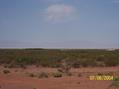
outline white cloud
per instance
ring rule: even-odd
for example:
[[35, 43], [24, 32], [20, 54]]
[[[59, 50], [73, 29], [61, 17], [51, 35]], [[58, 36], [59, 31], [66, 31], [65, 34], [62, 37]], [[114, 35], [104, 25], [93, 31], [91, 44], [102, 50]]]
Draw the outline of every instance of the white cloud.
[[52, 5], [48, 7], [45, 11], [45, 16], [46, 20], [54, 22], [58, 22], [62, 21], [71, 20], [75, 18], [77, 14], [77, 11], [75, 7], [69, 5], [59, 4], [55, 4], [57, 5]]

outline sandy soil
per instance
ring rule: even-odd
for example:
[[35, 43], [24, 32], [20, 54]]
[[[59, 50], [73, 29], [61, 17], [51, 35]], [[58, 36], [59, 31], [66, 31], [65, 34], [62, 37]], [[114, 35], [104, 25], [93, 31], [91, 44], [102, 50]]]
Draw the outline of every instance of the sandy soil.
[[[74, 74], [71, 76], [64, 76], [60, 78], [55, 78], [51, 76], [52, 77], [46, 78], [31, 77], [27, 74], [32, 73], [36, 74], [42, 72], [52, 73], [57, 71], [57, 69], [49, 68], [38, 68], [34, 66], [31, 66], [27, 67], [27, 69], [14, 68], [10, 69], [5, 68], [2, 66], [0, 66], [0, 89], [119, 89], [119, 88], [114, 87], [110, 87], [112, 81], [103, 81], [89, 80], [89, 76], [95, 75], [95, 74], [99, 73], [103, 73], [112, 72], [117, 73], [113, 76], [119, 76], [117, 72], [119, 72], [119, 67], [114, 67], [98, 68], [85, 68], [75, 69], [71, 69], [71, 72]], [[10, 70], [10, 73], [6, 74], [3, 73], [3, 70], [7, 70], [5, 69]], [[81, 74], [81, 76], [76, 76], [79, 74]]]

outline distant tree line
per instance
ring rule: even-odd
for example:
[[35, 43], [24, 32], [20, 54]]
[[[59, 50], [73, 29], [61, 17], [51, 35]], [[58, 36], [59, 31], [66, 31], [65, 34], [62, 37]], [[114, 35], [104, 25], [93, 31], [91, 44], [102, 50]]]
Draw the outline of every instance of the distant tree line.
[[6, 65], [8, 67], [25, 67], [27, 65], [33, 65], [47, 67], [54, 67], [56, 68], [61, 67], [63, 59], [64, 61], [65, 59], [66, 64], [71, 67], [75, 68], [84, 67], [93, 67], [98, 66], [102, 67], [109, 66], [118, 66], [119, 64], [119, 50], [113, 50], [111, 51], [102, 49], [44, 49], [40, 48], [38, 49], [0, 49], [0, 64], [2, 65]]

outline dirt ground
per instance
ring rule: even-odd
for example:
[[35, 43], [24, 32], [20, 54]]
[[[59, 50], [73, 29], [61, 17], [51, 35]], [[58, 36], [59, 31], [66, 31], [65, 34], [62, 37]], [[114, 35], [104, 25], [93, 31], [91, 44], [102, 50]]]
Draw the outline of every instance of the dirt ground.
[[[53, 68], [44, 68], [32, 66], [28, 66], [26, 69], [16, 68], [5, 68], [2, 66], [0, 66], [0, 89], [119, 89], [119, 86], [118, 88], [114, 87], [110, 87], [112, 81], [90, 80], [89, 77], [95, 75], [99, 73], [106, 73], [111, 72], [115, 73], [114, 76], [119, 76], [118, 74], [119, 70], [119, 67], [110, 67], [98, 68], [100, 67], [92, 68], [87, 68], [71, 69], [72, 76], [65, 76], [58, 78], [54, 78], [56, 77], [51, 76], [47, 78], [30, 77], [29, 75], [30, 73], [37, 74], [41, 72], [46, 72], [52, 74], [52, 73], [57, 71], [57, 69]], [[7, 74], [3, 73], [4, 69], [5, 70], [9, 70], [11, 72]], [[80, 76], [77, 75], [81, 74], [80, 75]]]

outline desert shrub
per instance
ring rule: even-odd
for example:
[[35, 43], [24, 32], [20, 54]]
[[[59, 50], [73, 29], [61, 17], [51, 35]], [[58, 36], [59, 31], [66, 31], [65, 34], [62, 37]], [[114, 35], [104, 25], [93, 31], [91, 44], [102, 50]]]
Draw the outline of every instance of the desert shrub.
[[70, 76], [74, 75], [70, 72], [65, 75]]
[[31, 73], [28, 75], [31, 77], [35, 77], [35, 74]]
[[49, 67], [56, 68], [60, 67], [60, 63], [58, 58], [54, 59], [56, 58], [52, 57], [46, 58], [48, 57], [45, 58], [40, 61], [40, 65], [44, 67]]
[[53, 76], [57, 78], [62, 77], [62, 73], [58, 72], [54, 73], [53, 72]]
[[114, 77], [114, 81], [119, 81], [119, 77], [115, 78]]
[[20, 64], [20, 66], [19, 64], [20, 68], [26, 69], [27, 68], [25, 64]]
[[4, 65], [4, 68], [8, 68], [8, 66], [6, 65]]
[[96, 61], [93, 59], [82, 59], [80, 60], [81, 66], [85, 67], [89, 67], [89, 66], [93, 67], [96, 66]]
[[73, 66], [71, 67], [76, 68], [80, 68], [81, 66], [80, 62], [77, 62], [77, 61], [71, 65]]
[[62, 60], [60, 68], [56, 71], [58, 71], [62, 73], [66, 74], [70, 73], [71, 67], [71, 65], [67, 59], [63, 60]]
[[119, 60], [118, 56], [113, 55], [115, 54], [112, 55], [113, 54], [106, 56], [104, 62], [106, 66], [115, 66], [119, 65]]
[[80, 73], [79, 72], [78, 77], [82, 77], [82, 74]]
[[35, 89], [37, 88], [32, 88]]
[[8, 68], [12, 68], [17, 67], [17, 66], [12, 60], [11, 63], [8, 64]]
[[103, 62], [99, 61], [101, 62], [97, 61], [96, 62], [96, 66], [99, 67], [105, 67], [105, 63], [102, 61]]
[[105, 59], [106, 58], [104, 54], [102, 55], [100, 55], [96, 57], [96, 61], [101, 62], [103, 62]]
[[8, 70], [3, 70], [3, 73], [6, 74], [10, 73], [10, 71]]
[[64, 70], [62, 68], [58, 68], [57, 71], [63, 73], [64, 73]]
[[100, 73], [100, 72], [96, 75], [103, 76], [104, 74], [105, 73]]
[[16, 64], [20, 65], [21, 67], [26, 65], [33, 64], [34, 64], [35, 59], [34, 61], [32, 58], [28, 57], [20, 57], [22, 58], [17, 58], [16, 60]]
[[31, 88], [34, 89], [38, 89], [36, 88]]
[[114, 87], [119, 88], [119, 78], [117, 77], [118, 78], [114, 78], [114, 79], [109, 87]]
[[77, 82], [77, 84], [80, 84], [80, 82]]
[[57, 73], [63, 74], [68, 76], [72, 76], [73, 75], [68, 69], [68, 71], [64, 69], [60, 68], [56, 70], [59, 72]]
[[37, 76], [40, 78], [48, 78], [48, 76], [49, 78], [48, 73], [42, 72]]
[[108, 76], [113, 76], [114, 74], [114, 72], [108, 72], [104, 74]]

